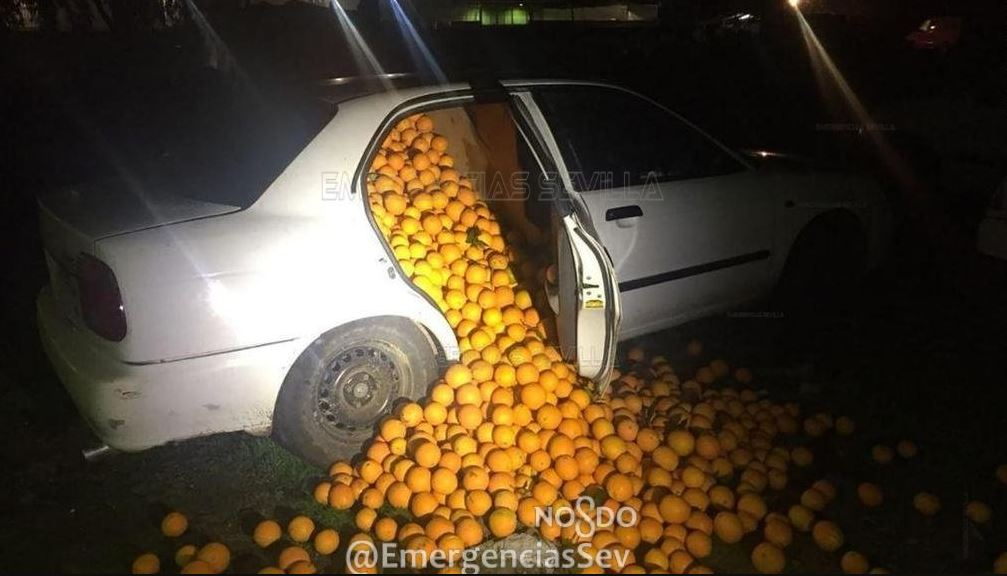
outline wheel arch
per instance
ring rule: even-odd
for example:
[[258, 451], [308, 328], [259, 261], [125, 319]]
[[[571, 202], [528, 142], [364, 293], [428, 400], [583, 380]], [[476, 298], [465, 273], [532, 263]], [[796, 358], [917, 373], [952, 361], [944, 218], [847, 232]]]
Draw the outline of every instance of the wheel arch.
[[304, 338], [299, 351], [292, 359], [284, 374], [284, 379], [277, 388], [277, 396], [279, 395], [279, 391], [296, 362], [306, 354], [310, 353], [315, 344], [341, 331], [348, 330], [356, 326], [376, 322], [403, 322], [415, 327], [424, 337], [426, 343], [440, 364], [447, 361], [450, 344], [445, 344], [437, 336], [435, 331], [423, 322], [403, 315], [393, 314], [382, 314], [351, 319], [341, 323], [318, 334], [309, 340]]
[[786, 255], [779, 270], [778, 277], [784, 274], [789, 264], [809, 238], [823, 230], [831, 231], [840, 237], [852, 240], [860, 261], [860, 265], [862, 269], [866, 268], [869, 244], [868, 229], [861, 217], [851, 210], [846, 208], [833, 208], [816, 215], [803, 224], [786, 249]]
[[[360, 428], [362, 420], [339, 432], [319, 425], [316, 404], [320, 407], [317, 391], [319, 375], [325, 372], [334, 352], [350, 350], [346, 346], [376, 346], [407, 363], [397, 365], [410, 376], [402, 381], [396, 375], [394, 382], [409, 382], [406, 386], [391, 392], [390, 403], [378, 401], [376, 410], [394, 410], [394, 405], [403, 398], [417, 399], [423, 397], [440, 373], [443, 353], [431, 329], [417, 320], [401, 315], [375, 315], [350, 320], [327, 330], [310, 339], [300, 341], [299, 351], [285, 371], [274, 400], [271, 434], [280, 444], [309, 461], [325, 466], [336, 457], [351, 456], [364, 446], [364, 428]], [[333, 419], [333, 414], [326, 412], [324, 417], [334, 423], [355, 421]], [[384, 362], [395, 362], [382, 355]], [[325, 395], [327, 405], [333, 398]], [[380, 399], [385, 392], [378, 392], [376, 397]], [[368, 420], [372, 415], [364, 414]]]

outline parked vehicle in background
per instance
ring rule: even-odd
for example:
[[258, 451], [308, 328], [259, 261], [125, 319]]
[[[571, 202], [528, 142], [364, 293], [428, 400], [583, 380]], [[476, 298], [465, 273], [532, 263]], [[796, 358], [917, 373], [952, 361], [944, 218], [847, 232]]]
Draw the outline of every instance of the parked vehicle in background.
[[[181, 194], [129, 185], [71, 190], [40, 199], [41, 231], [51, 282], [38, 297], [38, 323], [45, 349], [76, 405], [98, 436], [116, 449], [139, 450], [172, 441], [226, 431], [273, 432], [290, 448], [318, 464], [352, 456], [399, 397], [420, 398], [439, 374], [439, 362], [460, 357], [455, 333], [432, 298], [411, 283], [372, 220], [365, 179], [379, 145], [401, 119], [421, 113], [436, 119], [435, 128], [459, 146], [452, 165], [461, 173], [495, 170], [506, 177], [532, 174], [518, 199], [492, 207], [554, 232], [542, 249], [558, 252], [558, 342], [583, 377], [606, 383], [612, 370], [616, 341], [669, 327], [768, 296], [780, 282], [806, 295], [849, 285], [883, 260], [889, 243], [890, 215], [881, 190], [870, 178], [776, 162], [769, 152], [747, 157], [726, 147], [672, 111], [634, 92], [603, 84], [566, 81], [511, 81], [488, 85], [451, 84], [384, 90], [346, 100], [338, 92], [347, 82], [329, 82], [319, 95], [330, 108], [314, 134], [277, 165], [271, 180], [249, 180], [243, 189], [220, 196], [212, 186]], [[486, 203], [497, 202], [499, 190], [482, 189]]]
[[961, 38], [963, 18], [954, 16], [931, 17], [923, 21], [920, 26], [906, 37], [911, 47], [918, 50], [931, 50], [946, 51], [958, 45]]
[[748, 12], [735, 12], [729, 14], [725, 14], [699, 22], [693, 30], [693, 38], [699, 42], [728, 37], [738, 37], [753, 38], [758, 37], [761, 30], [762, 22], [761, 16]]

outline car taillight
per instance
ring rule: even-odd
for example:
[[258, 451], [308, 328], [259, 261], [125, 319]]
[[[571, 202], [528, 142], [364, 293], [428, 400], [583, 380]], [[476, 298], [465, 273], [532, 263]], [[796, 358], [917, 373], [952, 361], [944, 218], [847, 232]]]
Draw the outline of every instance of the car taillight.
[[109, 340], [121, 341], [126, 333], [126, 322], [124, 309], [117, 281], [113, 272], [103, 261], [82, 253], [79, 260], [78, 273], [78, 284], [81, 312], [86, 325], [97, 334]]

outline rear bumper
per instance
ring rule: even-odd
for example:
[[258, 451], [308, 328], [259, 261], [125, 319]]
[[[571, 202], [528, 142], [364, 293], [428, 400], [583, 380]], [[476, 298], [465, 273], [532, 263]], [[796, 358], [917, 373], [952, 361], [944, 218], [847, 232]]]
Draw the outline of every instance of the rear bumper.
[[95, 347], [84, 330], [65, 320], [48, 290], [44, 288], [37, 299], [38, 327], [43, 346], [56, 372], [82, 415], [100, 439], [112, 447], [127, 451], [136, 451], [173, 441], [221, 432], [238, 431], [263, 432], [269, 429], [276, 397], [290, 365], [301, 351], [300, 342], [294, 341], [176, 361], [141, 365], [124, 363]]
[[1001, 259], [1007, 260], [1007, 218], [996, 218], [988, 216], [982, 220], [978, 228], [977, 243], [977, 247], [978, 251], [984, 254]]

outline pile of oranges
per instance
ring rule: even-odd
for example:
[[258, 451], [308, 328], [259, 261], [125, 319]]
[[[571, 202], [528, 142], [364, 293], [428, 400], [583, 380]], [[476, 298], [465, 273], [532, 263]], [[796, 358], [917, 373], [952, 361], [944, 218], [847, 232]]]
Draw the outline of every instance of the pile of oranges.
[[[795, 521], [826, 548], [839, 549], [843, 534], [833, 523], [815, 520], [815, 511], [800, 503], [786, 513], [770, 513], [761, 493], [784, 488], [791, 463], [810, 463], [811, 456], [775, 445], [777, 438], [799, 432], [799, 407], [774, 405], [749, 389], [713, 385], [730, 381], [744, 387], [753, 377], [747, 369], [732, 370], [721, 359], [699, 369], [693, 379], [682, 382], [665, 357], [646, 358], [641, 349], [629, 352], [630, 370], [619, 376], [605, 398], [596, 398], [546, 338], [551, 331], [534, 306], [532, 295], [518, 283], [516, 271], [527, 273], [518, 233], [504, 237], [500, 224], [466, 177], [455, 169], [446, 138], [435, 133], [432, 118], [419, 114], [396, 124], [373, 161], [367, 185], [371, 213], [406, 275], [439, 306], [458, 336], [461, 358], [431, 388], [425, 403], [407, 403], [380, 423], [377, 434], [358, 463], [333, 463], [329, 480], [317, 487], [315, 498], [340, 510], [356, 509], [357, 538], [397, 542], [409, 549], [446, 550], [477, 546], [488, 538], [505, 538], [522, 526], [535, 529], [546, 541], [577, 541], [576, 528], [536, 522], [537, 508], [569, 508], [582, 494], [602, 494], [599, 504], [614, 511], [626, 505], [638, 511], [639, 525], [596, 530], [591, 537], [591, 550], [611, 549], [630, 553], [624, 571], [708, 571], [702, 562], [711, 552], [714, 534], [727, 543], [763, 528], [766, 540], [751, 555], [756, 567], [767, 572], [782, 570]], [[379, 512], [385, 504], [410, 511], [413, 521], [401, 523]], [[813, 508], [835, 496], [831, 487], [813, 493]], [[740, 481], [732, 490], [718, 481], [733, 477]], [[688, 351], [698, 357], [702, 346], [695, 342]], [[813, 422], [831, 427], [831, 417]]]
[[[797, 532], [809, 533], [820, 549], [843, 554], [839, 565], [850, 574], [872, 569], [866, 556], [847, 547], [841, 527], [822, 516], [837, 488], [825, 478], [812, 483], [792, 505], [771, 511], [765, 494], [787, 488], [792, 467], [811, 467], [815, 454], [796, 439], [800, 434], [813, 438], [829, 432], [852, 435], [855, 422], [823, 413], [803, 417], [798, 404], [775, 404], [752, 389], [753, 373], [716, 359], [682, 378], [667, 359], [633, 348], [606, 395], [597, 397], [549, 342], [552, 319], [541, 316], [520, 280], [535, 276], [518, 233], [507, 234], [468, 178], [455, 169], [446, 138], [435, 133], [431, 117], [417, 114], [399, 122], [384, 141], [371, 166], [366, 188], [372, 216], [407, 277], [439, 307], [459, 338], [460, 361], [450, 366], [421, 403], [407, 401], [379, 424], [376, 435], [356, 462], [335, 462], [313, 492], [316, 502], [353, 514], [356, 531], [347, 544], [392, 542], [430, 556], [435, 549], [458, 558], [461, 551], [526, 529], [553, 543], [585, 543], [592, 556], [605, 549], [627, 560], [620, 572], [710, 573], [704, 562], [717, 542], [734, 545], [753, 533], [761, 540], [749, 555], [756, 570], [772, 574], [787, 569], [786, 550]], [[269, 572], [313, 572], [315, 567], [303, 544], [312, 539], [316, 554], [330, 555], [341, 543], [334, 530], [317, 531], [309, 518], [297, 517], [286, 527], [292, 541]], [[570, 508], [585, 494], [610, 511], [631, 507], [639, 520], [632, 526], [602, 526], [590, 531], [553, 522], [537, 522], [536, 510]], [[265, 548], [283, 537], [280, 524], [267, 519], [256, 528], [254, 542]], [[879, 506], [884, 499], [879, 486], [864, 483], [856, 491], [865, 507]], [[934, 496], [918, 496], [917, 508], [928, 514], [940, 507]], [[692, 341], [686, 353], [696, 361], [703, 354], [702, 343]], [[915, 446], [899, 445], [903, 458], [915, 453]], [[440, 571], [460, 572], [458, 565]]]

